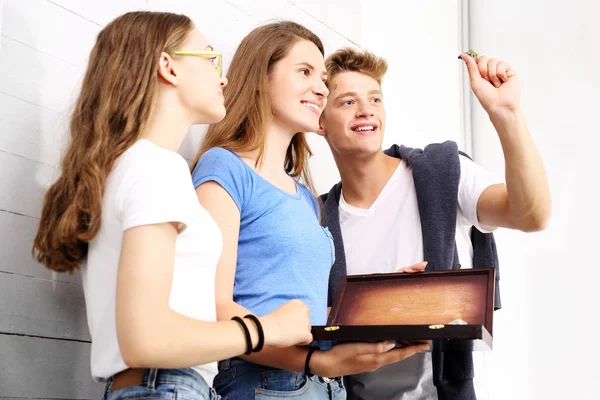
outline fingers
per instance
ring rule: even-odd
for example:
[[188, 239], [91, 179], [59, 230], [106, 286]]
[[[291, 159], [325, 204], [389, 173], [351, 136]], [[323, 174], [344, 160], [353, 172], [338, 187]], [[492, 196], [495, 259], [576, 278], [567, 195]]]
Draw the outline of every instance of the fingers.
[[408, 346], [401, 348], [396, 349], [377, 355], [377, 365], [381, 366], [396, 362], [401, 361], [410, 357], [421, 351], [425, 351], [429, 350], [429, 344], [422, 344], [420, 345]]
[[510, 67], [507, 62], [501, 61], [497, 63], [497, 75], [498, 77], [501, 81], [503, 83], [507, 81], [509, 77], [508, 74], [509, 69], [510, 71]]
[[377, 363], [381, 366], [396, 362], [401, 361], [410, 357], [414, 355], [419, 352], [428, 351], [430, 348], [428, 344], [421, 344], [419, 345], [409, 346], [392, 350], [385, 353], [380, 354], [376, 356], [378, 358]]
[[500, 87], [501, 83], [501, 81], [497, 74], [498, 59], [492, 58], [488, 60], [487, 70], [490, 81], [496, 88]]
[[491, 82], [488, 73], [488, 67], [489, 57], [483, 55], [478, 57], [476, 62], [480, 76], [484, 79], [489, 82]]
[[425, 261], [413, 265], [411, 266], [402, 268], [397, 271], [400, 273], [411, 273], [422, 272], [426, 267], [428, 263], [429, 262]]
[[[477, 81], [477, 78], [481, 78], [491, 83], [494, 87], [499, 88], [504, 83], [508, 81], [508, 79], [517, 74], [506, 61], [500, 61], [495, 58], [490, 58], [484, 55], [478, 56], [476, 61], [471, 57], [466, 54], [462, 54], [461, 59], [466, 62], [472, 85]], [[477, 74], [474, 74], [475, 70], [475, 66]]]
[[429, 344], [421, 344], [419, 345], [409, 346], [401, 348], [391, 349], [383, 352], [379, 352], [374, 354], [364, 355], [361, 357], [363, 366], [360, 370], [372, 372], [383, 366], [401, 361], [415, 355], [416, 353], [429, 350]]
[[312, 333], [309, 332], [304, 339], [298, 344], [301, 345], [308, 345], [313, 342], [313, 337]]
[[461, 53], [460, 58], [465, 62], [471, 83], [473, 86], [477, 81], [477, 80], [481, 78], [476, 61], [470, 56], [466, 54], [462, 54]]
[[354, 352], [356, 356], [365, 355], [372, 355], [384, 353], [389, 351], [393, 349], [396, 345], [395, 341], [384, 341], [386, 342], [370, 343], [358, 343], [354, 344]]

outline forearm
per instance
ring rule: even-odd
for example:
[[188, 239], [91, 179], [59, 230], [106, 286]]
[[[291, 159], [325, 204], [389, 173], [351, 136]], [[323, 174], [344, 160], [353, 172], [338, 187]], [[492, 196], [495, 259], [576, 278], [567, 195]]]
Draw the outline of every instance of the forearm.
[[[148, 318], [127, 318], [124, 322], [122, 318], [117, 320], [117, 334], [121, 351], [126, 364], [130, 367], [181, 368], [204, 364], [236, 356], [247, 351], [247, 342], [243, 331], [239, 323], [232, 321], [210, 322], [193, 319], [168, 309], [157, 312], [155, 308]], [[253, 338], [253, 343], [256, 344], [258, 335], [257, 330], [252, 321], [246, 319], [245, 321]]]
[[[300, 372], [304, 372], [304, 364], [308, 350], [307, 347], [297, 346], [282, 348], [277, 348], [266, 346], [260, 352], [249, 355], [242, 355], [241, 358], [254, 363], [267, 366], [291, 371]], [[244, 307], [232, 301], [220, 302], [217, 309], [218, 319], [224, 321], [230, 320], [232, 316], [244, 316], [252, 313]], [[265, 331], [265, 335], [269, 334]]]
[[529, 132], [526, 123], [524, 115], [521, 109], [511, 110], [512, 111], [490, 112], [490, 119], [499, 136], [505, 159], [505, 176], [510, 214], [515, 226], [520, 229], [528, 231], [540, 230], [544, 228], [550, 215], [551, 204], [549, 188], [543, 163]]

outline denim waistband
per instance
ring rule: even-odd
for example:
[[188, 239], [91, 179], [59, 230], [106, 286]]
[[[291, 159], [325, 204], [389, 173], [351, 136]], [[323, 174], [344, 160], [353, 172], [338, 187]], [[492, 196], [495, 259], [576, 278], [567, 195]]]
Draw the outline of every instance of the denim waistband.
[[[181, 386], [185, 386], [189, 388], [197, 391], [202, 394], [208, 399], [218, 398], [218, 396], [213, 388], [209, 386], [202, 376], [197, 372], [191, 368], [182, 368], [180, 369], [146, 369], [144, 373], [141, 385], [149, 389], [154, 389], [161, 384], [176, 384]], [[106, 392], [110, 391], [113, 380], [112, 376], [107, 383]]]
[[[233, 367], [240, 368], [257, 369], [263, 371], [279, 370], [279, 368], [265, 366], [253, 363], [249, 361], [244, 360], [238, 357], [227, 359], [219, 362], [218, 365], [219, 371], [224, 371], [228, 370]], [[341, 387], [343, 387], [343, 377], [337, 377], [333, 378], [323, 377], [316, 375], [312, 377], [312, 380], [318, 383], [325, 384], [337, 384]], [[291, 374], [305, 375], [303, 373], [288, 371]]]

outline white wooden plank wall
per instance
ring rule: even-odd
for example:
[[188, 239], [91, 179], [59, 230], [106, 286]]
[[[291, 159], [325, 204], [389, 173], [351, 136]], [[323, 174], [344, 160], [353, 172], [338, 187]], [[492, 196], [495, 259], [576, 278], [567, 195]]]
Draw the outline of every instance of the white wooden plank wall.
[[[361, 36], [360, 1], [266, 0], [109, 0], [101, 1], [79, 0], [0, 0], [0, 346], [0, 399], [98, 399], [104, 386], [91, 380], [89, 370], [89, 335], [86, 323], [85, 306], [79, 277], [50, 273], [31, 258], [30, 250], [39, 219], [44, 192], [56, 176], [71, 108], [78, 92], [88, 55], [97, 34], [109, 21], [123, 12], [142, 9], [180, 12], [191, 16], [214, 47], [223, 51], [226, 68], [241, 38], [261, 22], [272, 19], [293, 19], [315, 31], [324, 41], [327, 53], [344, 46], [360, 45]], [[205, 128], [198, 127], [189, 135], [180, 151], [187, 159], [192, 159]], [[324, 141], [312, 140], [317, 157], [329, 157]], [[336, 177], [334, 173], [321, 183], [323, 189]]]

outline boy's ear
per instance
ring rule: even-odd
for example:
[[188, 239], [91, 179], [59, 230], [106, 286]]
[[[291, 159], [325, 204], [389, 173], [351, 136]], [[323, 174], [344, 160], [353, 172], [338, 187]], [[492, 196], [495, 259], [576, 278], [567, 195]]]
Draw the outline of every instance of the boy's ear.
[[324, 127], [323, 122], [324, 117], [322, 114], [319, 120], [319, 127], [317, 131], [315, 133], [319, 135], [324, 137], [326, 135], [326, 131]]

